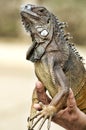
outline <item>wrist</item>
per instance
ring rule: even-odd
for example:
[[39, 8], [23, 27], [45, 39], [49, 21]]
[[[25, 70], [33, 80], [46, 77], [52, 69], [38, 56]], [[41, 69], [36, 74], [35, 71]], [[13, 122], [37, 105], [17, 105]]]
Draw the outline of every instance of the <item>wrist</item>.
[[77, 119], [78, 125], [80, 125], [81, 129], [79, 130], [86, 130], [86, 114], [79, 110], [78, 111], [79, 115], [78, 113], [78, 121]]

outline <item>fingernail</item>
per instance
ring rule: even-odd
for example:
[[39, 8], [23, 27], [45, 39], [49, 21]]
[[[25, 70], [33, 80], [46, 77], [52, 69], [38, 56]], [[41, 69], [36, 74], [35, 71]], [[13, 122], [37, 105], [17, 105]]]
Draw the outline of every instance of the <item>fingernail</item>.
[[32, 106], [36, 109], [40, 109], [42, 107], [38, 104], [35, 104]]
[[43, 85], [42, 84], [39, 80], [37, 83], [36, 81], [36, 88], [38, 89], [42, 88]]
[[70, 91], [69, 94], [70, 92], [70, 97], [74, 97], [74, 95], [72, 89], [70, 87]]
[[45, 90], [43, 85], [39, 80], [36, 84], [36, 88], [37, 92], [43, 93]]

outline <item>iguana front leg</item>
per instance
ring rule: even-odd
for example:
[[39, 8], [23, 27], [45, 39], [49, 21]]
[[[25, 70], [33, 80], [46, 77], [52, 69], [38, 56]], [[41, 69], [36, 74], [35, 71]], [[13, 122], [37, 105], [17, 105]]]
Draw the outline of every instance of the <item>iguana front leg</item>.
[[[58, 90], [58, 92], [53, 98], [50, 104], [51, 105], [55, 106], [57, 108], [57, 112], [61, 109], [63, 108], [64, 104], [65, 102], [66, 104], [66, 100], [68, 96], [69, 92], [69, 83], [60, 65], [59, 66], [57, 62], [57, 65], [54, 61], [55, 65], [54, 63], [52, 67], [51, 66], [52, 80], [54, 77], [54, 83]], [[54, 73], [52, 73], [53, 70]], [[58, 84], [59, 82], [59, 86]]]
[[42, 117], [43, 119], [40, 124], [38, 130], [41, 130], [42, 127], [47, 118], [48, 118], [48, 130], [50, 129], [50, 124], [51, 120], [55, 113], [59, 111], [63, 106], [66, 101], [68, 95], [69, 89], [68, 82], [64, 73], [62, 69], [54, 59], [55, 58], [51, 59], [50, 57], [51, 61], [49, 63], [52, 61], [51, 65], [50, 63], [49, 66], [48, 65], [52, 79], [52, 81], [54, 84], [56, 88], [57, 86], [58, 92], [53, 98], [49, 105], [43, 105], [42, 103], [42, 111], [39, 112], [39, 114], [34, 116], [35, 117], [30, 120], [32, 120], [36, 117], [39, 116], [39, 117], [35, 123], [33, 124], [32, 128], [32, 130], [35, 126], [39, 121], [39, 119], [40, 121]]

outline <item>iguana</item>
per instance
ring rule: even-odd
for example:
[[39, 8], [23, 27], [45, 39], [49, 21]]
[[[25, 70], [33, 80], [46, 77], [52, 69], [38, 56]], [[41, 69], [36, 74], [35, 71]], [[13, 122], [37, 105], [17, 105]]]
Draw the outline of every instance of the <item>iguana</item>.
[[[52, 99], [49, 105], [40, 104], [42, 105], [42, 109], [39, 113], [33, 108], [33, 104], [39, 102], [38, 99], [37, 94], [35, 89], [34, 88], [32, 99], [32, 105], [31, 110], [30, 117], [28, 121], [28, 130], [32, 130], [38, 123], [41, 119], [38, 130], [41, 130], [42, 127], [47, 118], [48, 120], [48, 130], [50, 129], [50, 124], [51, 120], [55, 114], [56, 113], [60, 110], [66, 107], [66, 102], [69, 92], [69, 88], [71, 87], [74, 93], [75, 98], [79, 109], [86, 113], [86, 71], [82, 62], [82, 58], [80, 56], [77, 52], [75, 48], [71, 43], [69, 40], [69, 33], [65, 34], [65, 32], [63, 28], [66, 26], [66, 22], [61, 22], [50, 12], [44, 7], [33, 5], [28, 4], [24, 6], [22, 6], [20, 14], [21, 14], [22, 20], [24, 25], [26, 29], [26, 31], [30, 31], [31, 36], [33, 44], [31, 46], [27, 52], [26, 59], [31, 61], [34, 63], [36, 76], [38, 77], [38, 80], [42, 82], [45, 87], [46, 91], [48, 91]], [[36, 122], [34, 122], [35, 118], [37, 118]]]

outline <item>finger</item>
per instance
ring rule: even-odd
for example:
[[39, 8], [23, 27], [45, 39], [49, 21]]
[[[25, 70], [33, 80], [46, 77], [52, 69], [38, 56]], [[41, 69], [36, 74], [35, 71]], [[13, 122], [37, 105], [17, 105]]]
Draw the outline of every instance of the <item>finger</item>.
[[43, 84], [39, 81], [37, 81], [36, 84], [36, 89], [38, 93], [42, 93], [45, 92], [45, 89]]
[[39, 80], [36, 84], [36, 87], [37, 95], [40, 103], [41, 101], [42, 103], [47, 105], [48, 103], [49, 105], [50, 100], [46, 93], [46, 91], [44, 86]]
[[70, 88], [69, 96], [68, 97], [67, 102], [67, 106], [69, 109], [70, 110], [75, 109], [73, 108], [77, 106], [76, 103], [74, 95], [72, 89]]
[[35, 103], [33, 106], [34, 108], [40, 111], [41, 110], [46, 107], [45, 106], [42, 102], [38, 102], [40, 103]]
[[42, 109], [41, 105], [39, 104], [34, 104], [33, 106], [37, 111], [38, 109], [38, 111]]
[[62, 118], [60, 119], [64, 118], [64, 115], [66, 115], [68, 110], [68, 108], [66, 108], [64, 109], [59, 111], [56, 116], [58, 117], [56, 118]]

